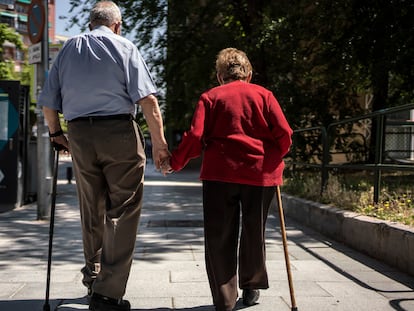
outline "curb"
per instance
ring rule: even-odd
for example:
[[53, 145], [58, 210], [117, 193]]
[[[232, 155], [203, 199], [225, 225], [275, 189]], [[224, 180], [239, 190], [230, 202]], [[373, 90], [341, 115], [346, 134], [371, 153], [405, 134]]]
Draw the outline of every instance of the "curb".
[[285, 215], [339, 242], [341, 242], [361, 252], [395, 267], [404, 272], [414, 276], [414, 228], [401, 224], [396, 223], [358, 214], [354, 212], [347, 211], [328, 205], [321, 204], [282, 193], [282, 198], [283, 206]]

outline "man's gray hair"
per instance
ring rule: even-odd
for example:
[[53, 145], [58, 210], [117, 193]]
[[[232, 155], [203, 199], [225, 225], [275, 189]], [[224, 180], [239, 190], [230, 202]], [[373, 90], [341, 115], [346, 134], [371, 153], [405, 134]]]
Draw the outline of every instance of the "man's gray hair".
[[90, 21], [91, 25], [95, 26], [99, 25], [110, 26], [122, 20], [121, 12], [118, 6], [114, 2], [110, 1], [101, 1], [96, 3], [90, 12]]

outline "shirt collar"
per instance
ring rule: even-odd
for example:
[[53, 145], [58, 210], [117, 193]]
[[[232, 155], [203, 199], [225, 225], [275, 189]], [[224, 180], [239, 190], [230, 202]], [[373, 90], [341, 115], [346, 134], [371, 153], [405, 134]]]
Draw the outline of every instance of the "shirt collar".
[[96, 26], [92, 31], [93, 31], [97, 30], [106, 32], [113, 33], [113, 32], [109, 27], [102, 25], [98, 25], [100, 26]]

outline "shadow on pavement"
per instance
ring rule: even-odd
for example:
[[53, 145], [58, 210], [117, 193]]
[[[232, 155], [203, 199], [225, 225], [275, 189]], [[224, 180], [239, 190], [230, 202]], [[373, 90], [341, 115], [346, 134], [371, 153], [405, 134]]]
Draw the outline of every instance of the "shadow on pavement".
[[[14, 300], [0, 301], [0, 310], [5, 311], [39, 311], [43, 310], [44, 302], [44, 300], [31, 299], [33, 300], [27, 299], [29, 300]], [[50, 303], [50, 310], [55, 310], [55, 309], [59, 302], [58, 300], [51, 300]], [[86, 309], [87, 311], [87, 306]]]
[[[5, 311], [43, 311], [45, 300], [41, 300], [35, 299], [31, 300], [30, 299], [26, 300], [16, 300], [0, 301], [0, 310]], [[49, 301], [50, 310], [59, 311], [82, 310], [88, 310], [88, 304], [86, 296], [82, 297], [69, 299], [65, 298], [59, 299], [54, 299]], [[209, 305], [201, 305], [199, 306], [190, 307], [182, 308], [167, 308], [163, 307], [159, 308], [132, 308], [131, 311], [213, 311], [215, 306]], [[243, 305], [241, 299], [239, 299], [236, 305], [235, 310], [241, 310], [247, 308], [247, 307]]]
[[[0, 310], [5, 311], [42, 311], [44, 307], [44, 300], [38, 300], [34, 299], [32, 300], [18, 300], [0, 301]], [[82, 310], [88, 310], [88, 304], [85, 296], [80, 298], [66, 299], [56, 299], [50, 300], [49, 307], [50, 305], [50, 310], [59, 311]], [[178, 308], [174, 309], [168, 308], [152, 308], [148, 309], [140, 308], [132, 308], [131, 311], [151, 311], [149, 310], [158, 311], [183, 311], [187, 310], [200, 311], [212, 311], [214, 307], [210, 306], [197, 306], [189, 308]]]
[[[331, 268], [357, 284], [365, 288], [379, 292], [388, 293], [408, 292], [414, 294], [414, 279], [410, 276], [387, 264], [353, 249], [339, 242], [333, 241], [325, 237], [309, 228], [302, 228], [305, 234], [305, 238], [299, 237], [291, 237], [290, 239], [298, 246], [318, 260], [324, 263]], [[318, 241], [356, 261], [378, 272], [387, 277], [407, 286], [412, 290], [406, 291], [391, 290], [374, 287], [368, 284], [363, 280], [359, 278], [357, 273], [353, 274], [344, 270], [340, 265], [336, 264], [334, 260], [325, 258], [306, 246], [306, 242], [309, 236]], [[293, 220], [289, 219], [289, 222], [292, 223], [293, 227], [299, 227], [300, 225]]]

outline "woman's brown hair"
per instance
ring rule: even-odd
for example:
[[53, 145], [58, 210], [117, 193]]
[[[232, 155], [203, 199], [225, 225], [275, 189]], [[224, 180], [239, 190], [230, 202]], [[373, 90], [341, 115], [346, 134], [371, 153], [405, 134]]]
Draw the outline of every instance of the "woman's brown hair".
[[252, 67], [250, 62], [246, 54], [242, 51], [235, 48], [227, 48], [220, 51], [217, 56], [216, 63], [216, 71], [218, 76], [220, 76], [225, 83], [231, 81], [237, 80], [241, 80], [245, 81], [251, 75], [252, 71]]

